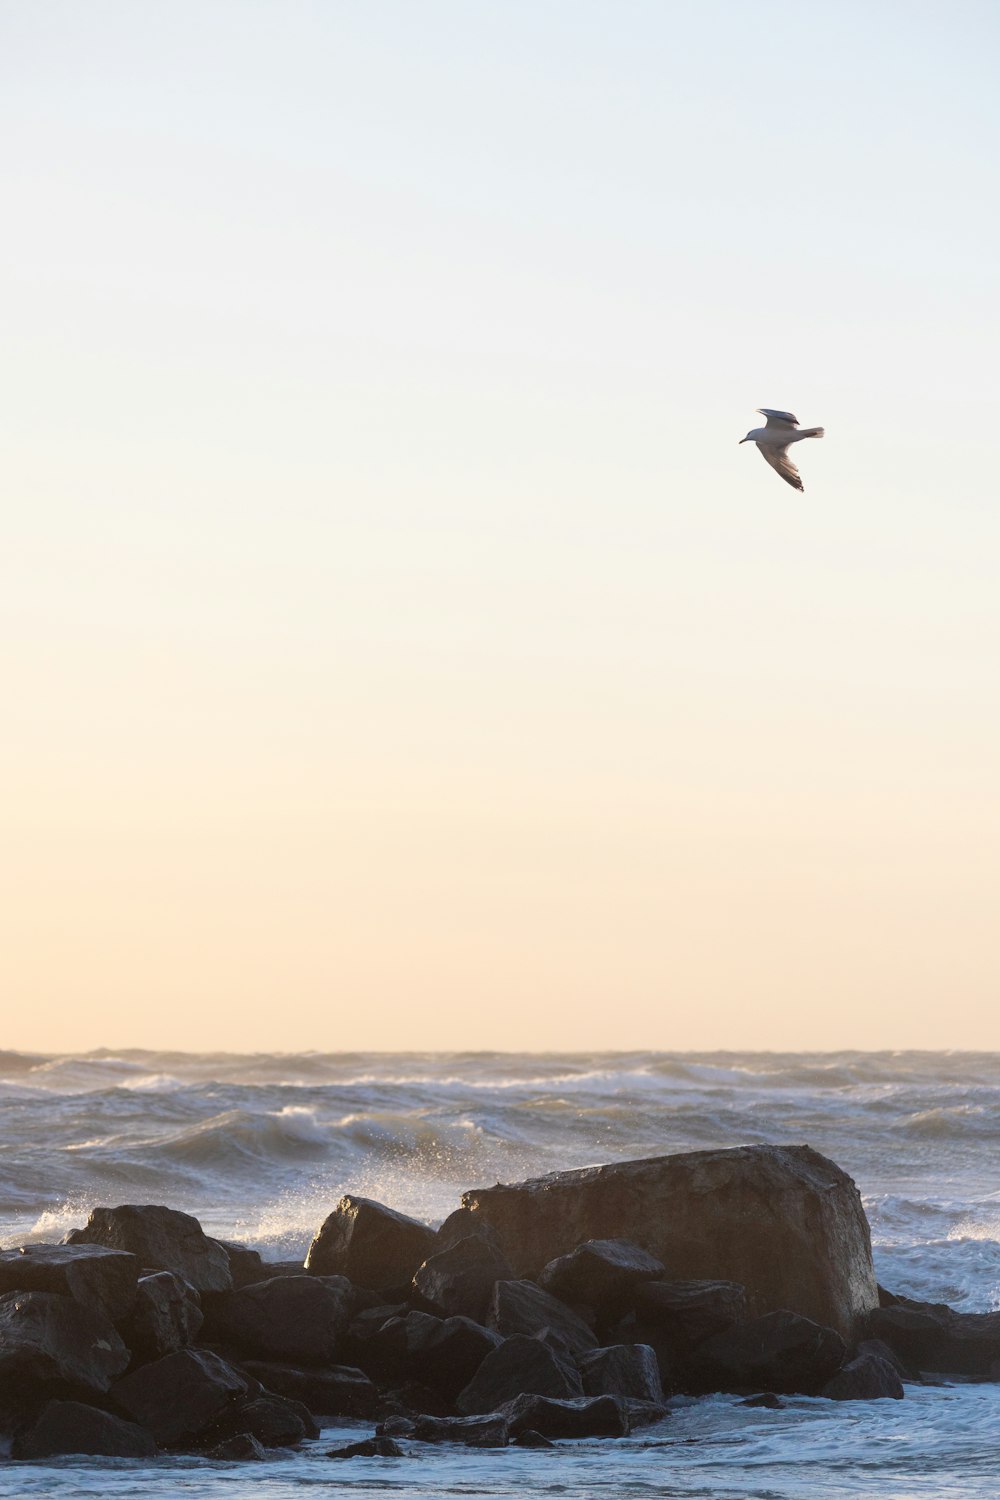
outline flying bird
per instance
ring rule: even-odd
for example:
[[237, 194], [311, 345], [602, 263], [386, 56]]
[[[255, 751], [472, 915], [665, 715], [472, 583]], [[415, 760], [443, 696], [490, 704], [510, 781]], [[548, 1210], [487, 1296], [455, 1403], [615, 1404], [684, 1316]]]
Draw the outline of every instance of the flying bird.
[[753, 441], [764, 458], [786, 482], [802, 493], [804, 489], [797, 467], [788, 457], [788, 447], [793, 443], [806, 438], [821, 438], [825, 435], [822, 426], [798, 430], [798, 419], [790, 413], [769, 409], [756, 409], [767, 418], [765, 427], [751, 430], [741, 442]]

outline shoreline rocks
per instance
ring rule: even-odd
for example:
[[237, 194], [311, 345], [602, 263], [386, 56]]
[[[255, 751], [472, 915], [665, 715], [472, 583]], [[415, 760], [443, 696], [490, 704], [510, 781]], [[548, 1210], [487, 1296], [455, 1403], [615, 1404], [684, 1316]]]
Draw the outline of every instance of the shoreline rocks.
[[[335, 1455], [412, 1456], [422, 1445], [446, 1442], [489, 1448], [581, 1437], [614, 1439], [669, 1415], [664, 1396], [726, 1391], [766, 1407], [798, 1392], [837, 1401], [900, 1399], [904, 1380], [922, 1371], [1000, 1379], [1000, 1314], [972, 1315], [883, 1293], [861, 1319], [847, 1312], [865, 1297], [868, 1238], [857, 1229], [850, 1179], [808, 1148], [742, 1148], [588, 1170], [473, 1194], [437, 1231], [371, 1200], [345, 1196], [316, 1232], [307, 1265], [262, 1263], [254, 1250], [213, 1240], [191, 1216], [159, 1205], [98, 1208], [65, 1245], [0, 1251], [0, 1428], [15, 1459], [75, 1452], [146, 1459], [162, 1449], [226, 1461], [254, 1460], [317, 1435], [316, 1417], [351, 1416], [380, 1424], [376, 1435]], [[710, 1243], [744, 1209], [743, 1248]], [[811, 1299], [839, 1311], [852, 1333], [800, 1310]], [[759, 1276], [752, 1286], [720, 1272], [741, 1259]], [[766, 1211], [761, 1195], [779, 1180], [783, 1189]], [[798, 1216], [780, 1244], [780, 1211]], [[774, 1261], [765, 1287], [760, 1264], [768, 1246]], [[760, 1310], [784, 1285], [786, 1303]], [[573, 1241], [581, 1226], [602, 1231]]]

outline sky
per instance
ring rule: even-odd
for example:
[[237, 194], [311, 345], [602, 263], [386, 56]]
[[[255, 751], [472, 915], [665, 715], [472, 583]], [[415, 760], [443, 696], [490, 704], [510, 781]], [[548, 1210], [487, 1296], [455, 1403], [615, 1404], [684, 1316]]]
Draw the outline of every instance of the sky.
[[[6, 1046], [47, 1051], [107, 1046], [256, 1049], [1000, 1047], [1000, 590], [998, 194], [1000, 12], [992, 0], [843, 0], [835, 6], [707, 0], [0, 0], [2, 444], [0, 969]], [[786, 408], [828, 435], [797, 450], [806, 493], [785, 486], [742, 439], [759, 405]]]

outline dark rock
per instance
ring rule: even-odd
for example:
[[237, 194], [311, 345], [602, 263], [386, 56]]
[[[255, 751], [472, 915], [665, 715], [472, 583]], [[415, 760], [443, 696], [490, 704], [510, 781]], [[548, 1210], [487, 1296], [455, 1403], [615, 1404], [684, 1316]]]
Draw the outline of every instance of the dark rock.
[[134, 1255], [100, 1246], [38, 1244], [0, 1251], [0, 1294], [16, 1291], [42, 1291], [68, 1295], [88, 1309], [115, 1323], [129, 1313], [135, 1301], [138, 1267]]
[[919, 1378], [917, 1374], [907, 1366], [894, 1350], [881, 1339], [869, 1339], [859, 1342], [853, 1351], [852, 1358], [866, 1353], [876, 1355], [890, 1364], [902, 1382], [914, 1381]]
[[1000, 1312], [975, 1314], [958, 1312], [946, 1305], [925, 1303], [896, 1296], [892, 1302], [873, 1312], [867, 1321], [866, 1333], [885, 1342], [910, 1369], [939, 1374], [963, 1375], [982, 1380], [1000, 1379]]
[[538, 1283], [543, 1289], [567, 1303], [589, 1305], [607, 1319], [617, 1316], [630, 1304], [635, 1290], [640, 1284], [663, 1276], [666, 1270], [659, 1260], [631, 1241], [617, 1239], [589, 1240], [568, 1254], [550, 1261], [539, 1274]]
[[416, 1423], [417, 1418], [397, 1415], [387, 1417], [376, 1426], [376, 1436], [407, 1437], [412, 1436]]
[[627, 1406], [621, 1399], [610, 1395], [561, 1399], [525, 1394], [505, 1404], [502, 1409], [513, 1437], [523, 1430], [533, 1430], [548, 1438], [627, 1437], [631, 1429]]
[[[273, 1277], [270, 1268], [266, 1268], [258, 1251], [238, 1243], [224, 1240], [215, 1240], [225, 1252], [228, 1260], [233, 1288], [237, 1289]], [[297, 1267], [297, 1274], [302, 1274], [302, 1266], [300, 1262]]]
[[232, 1282], [228, 1255], [222, 1245], [205, 1235], [197, 1219], [187, 1214], [160, 1205], [122, 1205], [114, 1208], [98, 1207], [93, 1210], [85, 1227], [69, 1232], [66, 1244], [96, 1244], [134, 1254], [141, 1269], [171, 1271], [188, 1281], [199, 1293], [231, 1290]]
[[205, 1453], [206, 1458], [219, 1461], [263, 1461], [268, 1456], [264, 1447], [251, 1433], [241, 1433], [219, 1443]]
[[382, 1403], [383, 1414], [387, 1417], [394, 1414], [403, 1414], [411, 1416], [422, 1415], [437, 1417], [452, 1417], [456, 1414], [454, 1403], [440, 1391], [418, 1380], [409, 1380], [386, 1391]]
[[302, 1259], [292, 1260], [266, 1261], [261, 1259], [260, 1274], [253, 1279], [258, 1280], [274, 1279], [280, 1276], [301, 1276], [304, 1272], [304, 1263]]
[[461, 1240], [471, 1236], [480, 1238], [501, 1252], [500, 1238], [496, 1230], [479, 1215], [465, 1208], [458, 1208], [446, 1218], [436, 1232], [435, 1254], [450, 1248]]
[[878, 1355], [866, 1351], [844, 1365], [823, 1388], [820, 1393], [824, 1397], [835, 1400], [868, 1400], [885, 1398], [900, 1399], [904, 1397], [903, 1385], [893, 1365]]
[[510, 1280], [513, 1274], [509, 1264], [501, 1251], [479, 1236], [468, 1236], [428, 1258], [417, 1270], [413, 1279], [413, 1287], [422, 1304], [444, 1316], [463, 1316], [482, 1323], [486, 1317], [495, 1284], [500, 1280]]
[[588, 1240], [622, 1236], [636, 1242], [664, 1263], [672, 1279], [702, 1278], [723, 1279], [746, 1286], [752, 1314], [789, 1309], [853, 1339], [860, 1320], [877, 1306], [878, 1294], [872, 1266], [869, 1229], [855, 1184], [839, 1167], [810, 1148], [760, 1145], [682, 1154], [559, 1173], [517, 1185], [474, 1190], [463, 1195], [463, 1205], [489, 1222], [499, 1233], [504, 1251], [520, 1276], [537, 1276], [548, 1262]]
[[313, 1413], [325, 1416], [373, 1417], [378, 1407], [378, 1392], [371, 1380], [359, 1369], [346, 1366], [332, 1366], [302, 1369], [292, 1365], [250, 1360], [241, 1361], [240, 1368], [257, 1380], [266, 1390], [302, 1403]]
[[418, 1266], [436, 1250], [434, 1231], [420, 1222], [366, 1198], [346, 1195], [325, 1221], [311, 1243], [304, 1267], [313, 1275], [343, 1275], [360, 1286], [375, 1289], [408, 1286]]
[[183, 1349], [151, 1363], [143, 1365], [116, 1383], [110, 1394], [118, 1406], [152, 1433], [158, 1443], [167, 1446], [197, 1437], [234, 1401], [248, 1394], [248, 1380], [217, 1355], [205, 1350]]
[[500, 1346], [502, 1341], [500, 1335], [465, 1317], [456, 1316], [435, 1321], [435, 1327], [422, 1322], [411, 1334], [407, 1344], [410, 1373], [452, 1399], [472, 1380], [487, 1355]]
[[351, 1314], [350, 1285], [341, 1277], [302, 1276], [279, 1277], [211, 1298], [206, 1304], [205, 1338], [251, 1357], [309, 1364], [330, 1364], [336, 1358], [339, 1336], [349, 1325]]
[[187, 1346], [197, 1337], [204, 1320], [198, 1295], [186, 1281], [170, 1272], [156, 1272], [139, 1280], [135, 1304], [130, 1315], [120, 1324], [120, 1331], [136, 1363], [148, 1362]]
[[359, 1457], [405, 1457], [404, 1451], [395, 1440], [389, 1437], [382, 1436], [373, 1438], [334, 1449], [328, 1451], [326, 1456], [335, 1459], [347, 1459]]
[[670, 1410], [662, 1400], [656, 1402], [632, 1397], [622, 1397], [623, 1401], [629, 1417], [630, 1425], [632, 1432], [642, 1427], [652, 1425], [660, 1422], [671, 1415]]
[[517, 1446], [529, 1448], [554, 1448], [556, 1444], [535, 1430], [529, 1428], [520, 1432], [514, 1440]]
[[765, 1392], [754, 1396], [743, 1399], [738, 1404], [743, 1407], [774, 1409], [783, 1409], [786, 1405], [774, 1392]]
[[48, 1403], [30, 1428], [18, 1434], [13, 1445], [13, 1457], [20, 1459], [36, 1459], [68, 1454], [84, 1454], [130, 1458], [152, 1457], [156, 1451], [155, 1441], [144, 1428], [81, 1402], [56, 1400]]
[[124, 1371], [130, 1359], [127, 1348], [109, 1320], [65, 1295], [41, 1291], [0, 1295], [0, 1390], [16, 1393], [27, 1387], [39, 1388], [78, 1387], [97, 1393], [106, 1392], [114, 1379]]
[[673, 1282], [649, 1281], [637, 1290], [635, 1307], [637, 1326], [644, 1331], [650, 1331], [667, 1340], [673, 1350], [686, 1352], [705, 1340], [747, 1319], [749, 1311], [745, 1288], [732, 1282], [690, 1280]]
[[253, 1435], [265, 1448], [295, 1445], [306, 1437], [314, 1438], [319, 1436], [319, 1429], [312, 1415], [302, 1403], [269, 1393], [243, 1400], [239, 1400], [226, 1408], [201, 1435], [201, 1441], [212, 1446], [245, 1434]]
[[663, 1392], [657, 1360], [653, 1349], [647, 1345], [633, 1344], [612, 1346], [595, 1350], [580, 1356], [578, 1363], [585, 1394], [591, 1396], [608, 1394], [662, 1404]]
[[352, 1322], [344, 1341], [344, 1356], [353, 1360], [369, 1377], [381, 1384], [409, 1379], [413, 1370], [413, 1350], [428, 1340], [441, 1320], [430, 1314], [414, 1311], [382, 1320], [375, 1309], [375, 1317], [363, 1314]]
[[840, 1335], [792, 1312], [778, 1311], [722, 1331], [700, 1345], [693, 1356], [693, 1366], [699, 1388], [706, 1390], [738, 1391], [764, 1388], [777, 1392], [818, 1393], [845, 1361], [846, 1348]]
[[489, 1325], [504, 1337], [520, 1334], [534, 1336], [546, 1333], [553, 1335], [575, 1356], [598, 1347], [598, 1341], [589, 1327], [565, 1304], [529, 1281], [497, 1281], [494, 1287], [488, 1317]]
[[581, 1377], [568, 1357], [538, 1339], [518, 1334], [506, 1340], [484, 1358], [472, 1380], [458, 1395], [455, 1403], [459, 1411], [468, 1415], [491, 1412], [523, 1393], [560, 1397], [583, 1396]]
[[419, 1441], [431, 1443], [445, 1442], [480, 1448], [498, 1448], [507, 1446], [509, 1439], [508, 1424], [502, 1416], [494, 1413], [485, 1415], [441, 1418], [421, 1416], [413, 1423], [412, 1437]]

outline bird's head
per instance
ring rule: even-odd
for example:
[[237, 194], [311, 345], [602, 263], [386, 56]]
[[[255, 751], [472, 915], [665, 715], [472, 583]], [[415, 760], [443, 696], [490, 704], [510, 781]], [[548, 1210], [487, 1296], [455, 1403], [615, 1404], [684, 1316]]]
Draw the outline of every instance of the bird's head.
[[738, 445], [742, 445], [744, 443], [748, 441], [752, 441], [754, 435], [751, 430], [744, 438], [740, 440]]

